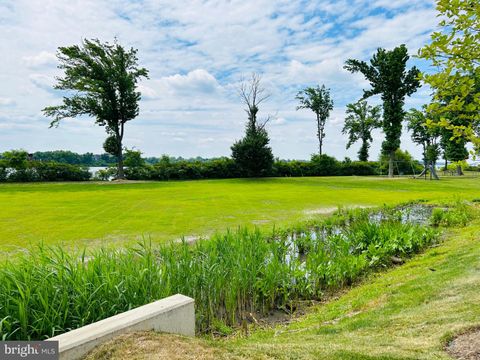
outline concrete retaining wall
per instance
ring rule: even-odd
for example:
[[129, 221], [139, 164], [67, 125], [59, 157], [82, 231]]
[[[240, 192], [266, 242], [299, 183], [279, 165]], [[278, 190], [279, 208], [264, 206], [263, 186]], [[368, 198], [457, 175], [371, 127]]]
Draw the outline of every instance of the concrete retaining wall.
[[74, 360], [79, 359], [95, 347], [107, 341], [116, 336], [127, 332], [152, 330], [191, 336], [195, 336], [195, 324], [194, 299], [178, 294], [108, 318], [49, 339], [59, 341], [60, 360]]

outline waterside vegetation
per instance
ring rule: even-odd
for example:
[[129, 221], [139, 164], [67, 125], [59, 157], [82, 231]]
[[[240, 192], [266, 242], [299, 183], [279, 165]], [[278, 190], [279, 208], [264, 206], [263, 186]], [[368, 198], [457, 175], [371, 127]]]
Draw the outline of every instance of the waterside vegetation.
[[273, 310], [293, 311], [298, 300], [321, 300], [325, 293], [349, 285], [370, 272], [400, 262], [439, 240], [438, 225], [461, 226], [471, 219], [473, 210], [462, 202], [453, 207], [431, 215], [432, 207], [416, 205], [396, 208], [340, 210], [331, 217], [313, 220], [282, 231], [276, 230], [269, 234], [253, 229], [242, 228], [217, 234], [207, 240], [200, 240], [190, 245], [187, 241], [156, 245], [145, 241], [136, 246], [119, 249], [98, 249], [92, 252], [67, 252], [60, 247], [39, 246], [21, 254], [13, 260], [5, 260], [0, 269], [0, 334], [4, 340], [23, 339], [43, 339], [179, 292], [196, 299], [197, 328], [199, 332], [211, 332], [237, 325], [252, 313], [264, 315]]

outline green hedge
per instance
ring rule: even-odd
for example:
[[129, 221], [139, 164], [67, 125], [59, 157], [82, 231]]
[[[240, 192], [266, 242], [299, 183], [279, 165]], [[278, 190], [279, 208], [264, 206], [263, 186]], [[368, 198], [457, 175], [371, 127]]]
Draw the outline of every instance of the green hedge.
[[[232, 159], [228, 158], [223, 158], [204, 161], [179, 161], [171, 162], [166, 158], [154, 165], [146, 165], [139, 167], [131, 167], [126, 169], [125, 172], [128, 179], [137, 180], [176, 180], [199, 179], [214, 179], [246, 177], [248, 174], [243, 174]], [[348, 160], [341, 162], [332, 157], [325, 155], [314, 155], [310, 161], [293, 160], [295, 161], [276, 160], [271, 171], [267, 176], [276, 177], [328, 176], [350, 176], [355, 175], [360, 176], [375, 175], [379, 175], [379, 163], [375, 162], [366, 162], [352, 161]], [[107, 179], [115, 176], [115, 168], [100, 172], [99, 177], [103, 179]]]
[[33, 182], [66, 181], [86, 181], [90, 179], [91, 175], [88, 168], [67, 164], [52, 162], [29, 161], [25, 163], [20, 167], [14, 168], [6, 161], [2, 160], [0, 163], [0, 182]]

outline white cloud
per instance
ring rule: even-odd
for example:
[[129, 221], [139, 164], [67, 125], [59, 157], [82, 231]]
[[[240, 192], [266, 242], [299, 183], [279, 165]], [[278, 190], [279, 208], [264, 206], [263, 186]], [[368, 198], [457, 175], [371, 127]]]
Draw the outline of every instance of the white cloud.
[[271, 120], [268, 124], [274, 125], [275, 126], [279, 126], [287, 124], [287, 120], [283, 117], [275, 117], [275, 118]]
[[6, 98], [0, 97], [0, 106], [10, 106], [15, 105], [15, 100], [11, 98]]
[[47, 75], [35, 73], [36, 74], [30, 74], [29, 77], [30, 81], [36, 86], [41, 89], [48, 91], [52, 90], [55, 83], [54, 78]]
[[216, 79], [207, 71], [203, 69], [196, 69], [191, 71], [184, 75], [178, 74], [162, 78], [161, 81], [168, 87], [175, 92], [184, 93], [198, 93], [196, 92], [205, 93], [212, 93], [218, 90], [219, 85]]
[[[437, 21], [432, 0], [324, 0], [320, 1], [278, 0], [189, 1], [145, 0], [141, 2], [126, 0], [41, 1], [20, 0], [2, 0], [0, 4], [0, 30], [3, 35], [0, 52], [9, 56], [0, 57], [0, 128], [0, 149], [31, 146], [33, 150], [67, 148], [76, 151], [102, 152], [104, 130], [94, 125], [92, 119], [68, 120], [57, 129], [48, 129], [49, 120], [42, 116], [40, 110], [46, 106], [60, 103], [62, 93], [52, 90], [54, 79], [61, 72], [55, 68], [57, 47], [80, 43], [83, 38], [97, 38], [111, 42], [116, 36], [121, 43], [138, 49], [139, 62], [149, 70], [150, 79], [142, 81], [137, 88], [143, 93], [139, 118], [127, 124], [127, 146], [135, 145], [147, 155], [216, 156], [230, 154], [230, 142], [241, 137], [244, 131], [245, 113], [236, 93], [240, 77], [253, 71], [262, 73], [265, 86], [273, 95], [260, 109], [260, 117], [277, 114], [268, 126], [275, 155], [287, 158], [306, 158], [317, 149], [314, 122], [308, 112], [296, 111], [295, 93], [302, 87], [325, 83], [331, 89], [336, 107], [327, 126], [326, 151], [342, 159], [345, 154], [355, 158], [355, 148], [344, 152], [345, 139], [341, 132], [345, 104], [357, 100], [368, 85], [360, 74], [352, 75], [343, 69], [344, 61], [351, 57], [368, 60], [378, 46], [389, 48], [405, 42], [412, 53], [427, 40]], [[420, 106], [428, 97], [428, 91], [421, 91], [407, 101], [408, 106]], [[27, 124], [34, 124], [34, 130], [28, 128]]]
[[55, 54], [50, 52], [45, 51], [41, 51], [41, 52], [35, 55], [31, 56], [25, 56], [22, 58], [25, 64], [30, 67], [37, 67], [45, 65], [54, 65], [57, 63], [57, 59]]
[[157, 98], [158, 96], [157, 92], [152, 88], [148, 86], [141, 84], [140, 83], [137, 87], [137, 91], [141, 92], [142, 98], [143, 99], [149, 100], [153, 100]]

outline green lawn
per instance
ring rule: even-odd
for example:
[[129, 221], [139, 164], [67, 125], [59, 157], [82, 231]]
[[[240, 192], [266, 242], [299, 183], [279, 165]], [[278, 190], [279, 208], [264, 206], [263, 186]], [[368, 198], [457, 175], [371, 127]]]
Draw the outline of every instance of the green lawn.
[[470, 327], [480, 325], [480, 236], [480, 218], [465, 228], [449, 231], [442, 245], [432, 248], [403, 265], [380, 274], [373, 275], [362, 284], [351, 289], [337, 299], [310, 309], [308, 315], [301, 317], [289, 324], [266, 329], [251, 329], [250, 336], [246, 337], [239, 332], [232, 338], [213, 340], [206, 337], [193, 339], [170, 335], [153, 333], [126, 335], [99, 347], [88, 359], [105, 360], [127, 360], [160, 358], [179, 359], [232, 359], [379, 360], [443, 360], [451, 359], [443, 350], [445, 342], [453, 334]]
[[53, 183], [31, 184], [0, 184], [0, 248], [6, 250], [39, 242], [52, 243], [78, 244], [119, 243], [136, 239], [142, 236], [150, 236], [155, 240], [161, 241], [186, 236], [203, 235], [230, 227], [247, 224], [268, 227], [293, 223], [316, 212], [324, 212], [336, 206], [376, 205], [397, 203], [416, 199], [439, 200], [457, 197], [469, 199], [480, 197], [480, 178], [445, 178], [439, 182], [407, 179], [388, 179], [372, 177], [326, 177], [322, 178], [284, 178], [251, 180], [247, 179], [171, 182], [128, 183]]

